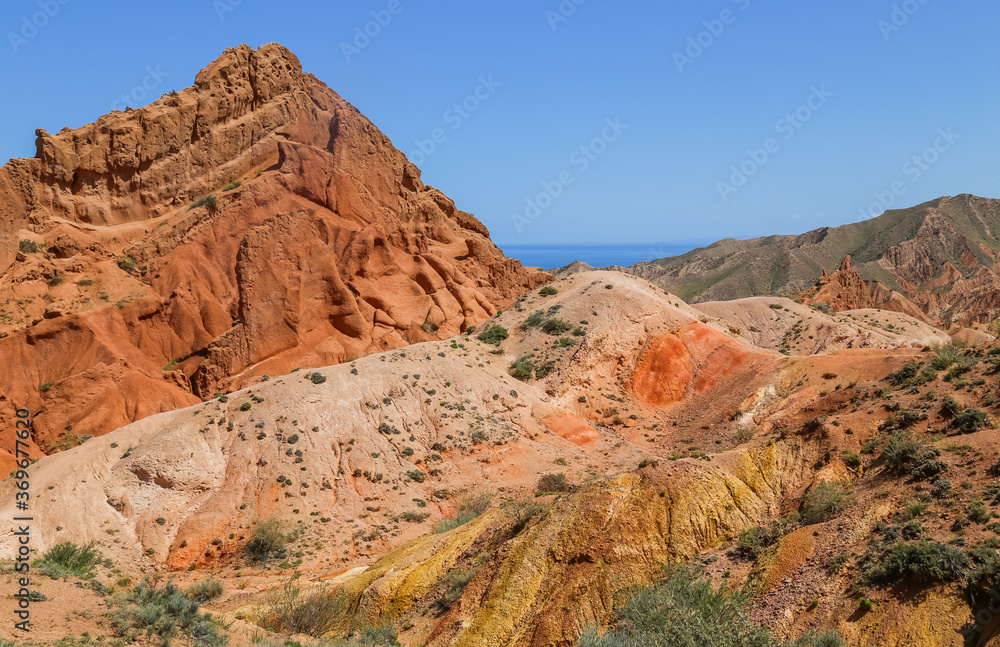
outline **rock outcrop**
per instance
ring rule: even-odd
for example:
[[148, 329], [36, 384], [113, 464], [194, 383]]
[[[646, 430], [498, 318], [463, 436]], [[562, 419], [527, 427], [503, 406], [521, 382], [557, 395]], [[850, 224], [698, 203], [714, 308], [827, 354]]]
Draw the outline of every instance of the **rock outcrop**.
[[902, 313], [928, 324], [933, 323], [920, 308], [905, 297], [877, 281], [864, 281], [853, 267], [850, 256], [845, 256], [838, 270], [830, 276], [825, 269], [816, 289], [808, 291], [802, 295], [804, 304], [827, 303], [835, 313], [850, 310], [875, 309], [892, 311]]
[[[0, 380], [0, 428], [9, 429], [14, 404], [35, 411], [39, 442], [49, 447], [66, 433], [98, 435], [146, 415], [185, 405], [300, 366], [322, 365], [454, 334], [482, 320], [549, 277], [506, 258], [491, 242], [486, 227], [440, 192], [422, 183], [419, 170], [352, 106], [309, 73], [288, 49], [274, 43], [255, 50], [245, 45], [227, 51], [198, 75], [193, 87], [164, 96], [146, 108], [109, 114], [82, 128], [50, 134], [39, 129], [36, 158], [10, 161], [0, 172], [0, 355], [10, 360]], [[39, 245], [19, 255], [19, 239]]]

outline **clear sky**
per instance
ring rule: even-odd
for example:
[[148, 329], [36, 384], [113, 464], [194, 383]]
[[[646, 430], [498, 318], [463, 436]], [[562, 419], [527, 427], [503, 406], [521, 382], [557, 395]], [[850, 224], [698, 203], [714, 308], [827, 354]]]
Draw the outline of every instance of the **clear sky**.
[[887, 204], [907, 207], [943, 195], [963, 193], [1000, 197], [997, 152], [1000, 148], [1000, 38], [1000, 4], [983, 0], [843, 0], [839, 2], [534, 0], [491, 2], [376, 0], [346, 2], [235, 0], [178, 0], [168, 3], [67, 0], [8, 0], [0, 5], [1, 159], [34, 155], [34, 130], [80, 126], [125, 103], [136, 108], [173, 89], [190, 86], [196, 73], [229, 46], [279, 41], [296, 53], [305, 67], [354, 104], [422, 168], [425, 179], [482, 219], [500, 244], [676, 241], [798, 232], [855, 221]]

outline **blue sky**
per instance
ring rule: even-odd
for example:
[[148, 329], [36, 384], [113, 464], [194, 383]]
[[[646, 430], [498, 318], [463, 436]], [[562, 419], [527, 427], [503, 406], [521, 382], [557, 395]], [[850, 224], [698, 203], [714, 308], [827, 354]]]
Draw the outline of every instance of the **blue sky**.
[[[258, 0], [179, 0], [169, 3], [9, 0], [0, 7], [0, 77], [6, 90], [0, 123], [0, 159], [34, 155], [34, 128], [78, 127], [121, 104], [123, 93], [134, 108], [174, 89], [190, 86], [196, 73], [229, 46], [279, 41], [296, 53], [305, 67], [354, 104], [421, 166], [425, 179], [482, 219], [499, 243], [638, 243], [790, 233], [853, 222], [885, 205], [910, 206], [939, 196], [966, 193], [1000, 197], [996, 152], [1000, 147], [1000, 42], [995, 35], [1000, 9], [996, 3], [934, 0], [846, 0], [835, 3], [766, 3], [761, 0], [717, 0], [696, 3], [590, 0], [508, 0], [504, 2], [381, 0], [330, 3], [287, 0], [279, 5]], [[148, 97], [133, 91], [150, 72], [159, 71]], [[469, 110], [453, 108], [479, 91]], [[365, 28], [375, 37], [354, 41]], [[427, 142], [441, 129], [430, 155]]]

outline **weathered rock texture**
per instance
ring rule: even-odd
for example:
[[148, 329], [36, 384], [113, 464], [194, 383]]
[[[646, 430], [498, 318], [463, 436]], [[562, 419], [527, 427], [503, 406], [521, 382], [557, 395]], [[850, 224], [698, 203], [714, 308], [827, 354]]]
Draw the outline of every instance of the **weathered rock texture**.
[[[152, 413], [169, 410], [295, 367], [326, 364], [460, 332], [548, 278], [506, 258], [490, 241], [487, 229], [440, 192], [422, 183], [419, 170], [352, 106], [301, 67], [293, 53], [273, 43], [256, 50], [244, 45], [227, 51], [197, 76], [194, 86], [138, 110], [112, 113], [81, 129], [38, 134], [36, 158], [12, 161], [0, 173], [0, 355], [9, 361], [0, 378], [0, 428], [8, 429], [14, 403], [37, 412], [37, 440], [47, 446], [67, 432], [97, 435]], [[21, 238], [41, 244], [40, 252], [17, 254]], [[192, 208], [192, 202], [207, 195], [214, 201]]]

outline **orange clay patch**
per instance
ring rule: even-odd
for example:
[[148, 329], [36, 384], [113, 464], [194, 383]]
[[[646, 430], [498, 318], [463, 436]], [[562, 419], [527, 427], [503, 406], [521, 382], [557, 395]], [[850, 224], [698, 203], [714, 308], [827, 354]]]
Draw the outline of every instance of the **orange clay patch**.
[[654, 338], [640, 360], [633, 375], [632, 390], [638, 398], [649, 405], [663, 407], [679, 402], [684, 396], [692, 377], [692, 364], [690, 354], [684, 344], [673, 333]]
[[599, 440], [600, 436], [594, 428], [582, 420], [570, 414], [563, 413], [545, 417], [541, 421], [557, 435], [578, 445], [584, 445]]
[[681, 331], [681, 338], [691, 354], [697, 374], [693, 387], [701, 394], [718, 384], [742, 371], [749, 370], [753, 361], [765, 357], [762, 353], [748, 352], [747, 348], [741, 345], [725, 334], [703, 324], [694, 324]]
[[778, 585], [785, 577], [794, 577], [800, 567], [813, 553], [815, 549], [815, 539], [813, 535], [813, 528], [808, 527], [796, 530], [782, 539], [774, 560], [769, 570], [764, 590], [769, 591]]

